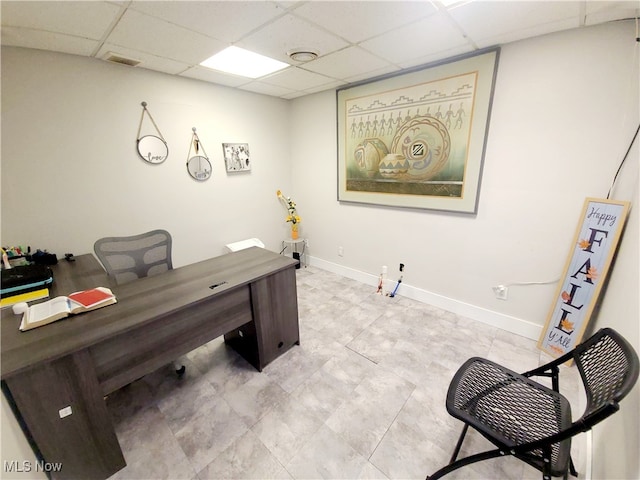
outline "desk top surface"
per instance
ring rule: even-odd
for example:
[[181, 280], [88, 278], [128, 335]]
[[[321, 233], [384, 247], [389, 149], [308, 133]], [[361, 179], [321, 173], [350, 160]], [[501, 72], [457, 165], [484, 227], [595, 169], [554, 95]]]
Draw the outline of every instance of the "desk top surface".
[[113, 285], [97, 260], [90, 254], [77, 256], [75, 262], [63, 261], [53, 267], [54, 281], [49, 298], [99, 286], [107, 286], [113, 290], [119, 303], [92, 311], [72, 316], [25, 332], [19, 330], [21, 315], [14, 315], [11, 308], [3, 309], [1, 314], [0, 361], [2, 379], [35, 364], [55, 359], [87, 347], [152, 321], [158, 317], [225, 293], [231, 289], [238, 288], [287, 268], [293, 268], [297, 262], [292, 259], [258, 247], [253, 247], [171, 270], [165, 273], [141, 279], [119, 286]]

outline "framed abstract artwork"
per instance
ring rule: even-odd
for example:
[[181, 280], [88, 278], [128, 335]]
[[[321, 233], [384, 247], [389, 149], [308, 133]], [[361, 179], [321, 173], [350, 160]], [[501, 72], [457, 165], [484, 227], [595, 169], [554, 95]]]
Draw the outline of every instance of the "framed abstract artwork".
[[580, 342], [601, 294], [624, 227], [630, 206], [630, 202], [605, 199], [586, 198], [570, 249], [564, 271], [561, 277], [544, 327], [537, 346], [554, 357], [558, 357], [571, 350]]
[[231, 172], [250, 171], [251, 169], [250, 157], [248, 144], [244, 143], [223, 143], [223, 152], [227, 172]]
[[485, 148], [499, 54], [499, 47], [455, 58], [337, 90], [338, 181], [338, 200], [346, 202], [476, 213]]

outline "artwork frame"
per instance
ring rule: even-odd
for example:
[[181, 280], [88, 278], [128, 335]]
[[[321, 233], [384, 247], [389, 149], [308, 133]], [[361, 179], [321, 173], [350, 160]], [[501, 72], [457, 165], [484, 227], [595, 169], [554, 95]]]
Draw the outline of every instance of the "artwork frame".
[[388, 206], [440, 210], [476, 214], [477, 210], [481, 178], [500, 50], [495, 47], [480, 51], [341, 88], [336, 91], [337, 112], [338, 201]]
[[587, 197], [585, 200], [564, 270], [557, 287], [554, 299], [538, 342], [538, 348], [554, 357], [558, 357], [571, 350], [580, 343], [597, 303], [606, 280], [628, 216], [630, 202]]
[[227, 173], [246, 172], [251, 170], [250, 153], [248, 143], [222, 143], [225, 165]]

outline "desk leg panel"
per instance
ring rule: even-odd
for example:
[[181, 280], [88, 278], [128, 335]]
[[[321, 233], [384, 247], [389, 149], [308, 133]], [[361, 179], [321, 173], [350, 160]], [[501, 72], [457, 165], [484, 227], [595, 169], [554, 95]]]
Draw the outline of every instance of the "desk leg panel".
[[[51, 476], [56, 479], [104, 479], [123, 468], [126, 464], [95, 374], [90, 355], [84, 350], [49, 363], [35, 367], [14, 377], [7, 378], [6, 383], [24, 422], [47, 464], [53, 465], [60, 464], [62, 468], [57, 472], [51, 472]], [[60, 410], [71, 407], [71, 414], [61, 419]]]
[[165, 316], [157, 318], [152, 324], [146, 324], [105, 341], [89, 348], [103, 393], [107, 394], [147, 374], [204, 344], [252, 320], [249, 288], [244, 286], [195, 304], [191, 308], [176, 312], [168, 312]]
[[260, 370], [294, 345], [300, 343], [297, 298], [296, 275], [294, 267], [251, 283], [251, 299], [260, 359]]

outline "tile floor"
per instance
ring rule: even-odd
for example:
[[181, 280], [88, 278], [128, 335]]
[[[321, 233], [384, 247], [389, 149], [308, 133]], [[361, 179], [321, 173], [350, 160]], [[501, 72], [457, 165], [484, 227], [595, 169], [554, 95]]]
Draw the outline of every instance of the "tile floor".
[[[453, 373], [469, 356], [483, 356], [522, 372], [548, 361], [530, 340], [401, 296], [381, 297], [372, 287], [314, 267], [297, 270], [301, 342], [259, 373], [218, 338], [182, 358], [188, 372], [179, 380], [169, 365], [108, 396], [107, 403], [128, 465], [110, 479], [316, 479], [422, 479], [448, 462], [462, 425], [445, 413], [445, 394]], [[539, 479], [540, 473], [512, 458], [500, 458], [465, 467], [447, 477], [453, 479]], [[563, 368], [562, 391], [579, 403], [576, 368]], [[469, 433], [462, 452], [476, 452], [490, 445], [481, 436]], [[582, 441], [574, 441], [574, 460], [580, 472], [584, 463]]]

